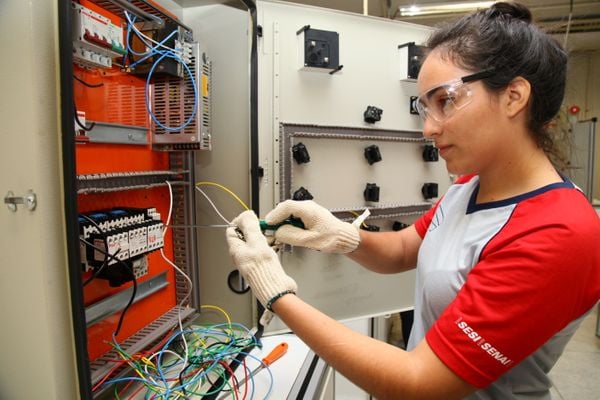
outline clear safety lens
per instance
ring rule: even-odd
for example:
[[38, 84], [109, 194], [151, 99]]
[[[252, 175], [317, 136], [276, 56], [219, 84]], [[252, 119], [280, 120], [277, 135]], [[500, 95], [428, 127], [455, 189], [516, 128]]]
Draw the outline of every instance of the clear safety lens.
[[441, 122], [453, 115], [456, 111], [468, 105], [472, 100], [473, 93], [468, 83], [470, 83], [493, 76], [495, 72], [493, 68], [485, 70], [468, 75], [455, 79], [433, 88], [418, 97], [416, 103], [416, 108], [419, 114], [424, 121], [429, 117], [438, 122]]
[[425, 120], [429, 117], [437, 122], [441, 122], [453, 115], [455, 111], [464, 107], [472, 101], [472, 92], [468, 84], [458, 79], [434, 88], [419, 96], [416, 102], [416, 107], [422, 119]]

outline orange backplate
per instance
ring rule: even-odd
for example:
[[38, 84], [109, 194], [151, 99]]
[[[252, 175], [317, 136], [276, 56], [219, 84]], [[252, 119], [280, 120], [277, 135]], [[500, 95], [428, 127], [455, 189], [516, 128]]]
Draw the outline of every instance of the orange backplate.
[[[130, 75], [122, 72], [116, 66], [109, 70], [88, 70], [74, 66], [74, 75], [91, 85], [102, 85], [98, 87], [89, 87], [74, 80], [74, 95], [77, 110], [85, 112], [86, 120], [140, 126], [148, 129], [149, 125], [145, 102], [145, 78]], [[85, 174], [115, 172], [127, 172], [169, 169], [168, 153], [152, 151], [151, 145], [97, 144], [90, 142], [76, 145], [76, 174]], [[133, 305], [127, 312], [117, 341], [121, 342], [172, 308], [176, 305], [175, 282], [173, 270], [162, 258], [157, 250], [149, 255], [149, 274], [138, 280], [141, 282], [167, 270], [169, 286]], [[164, 224], [168, 215], [169, 199], [168, 186], [147, 189], [124, 191], [102, 194], [92, 194], [78, 195], [78, 206], [80, 212], [105, 209], [115, 207], [154, 207], [160, 212]], [[89, 360], [93, 361], [112, 348], [109, 344], [120, 316], [119, 312], [92, 326], [87, 329]], [[112, 289], [106, 281], [96, 279], [84, 288], [84, 299], [87, 306], [130, 287], [131, 283]], [[120, 19], [90, 2], [82, 0], [81, 4], [110, 18], [116, 24], [121, 24]], [[173, 244], [171, 234], [168, 230], [165, 239], [164, 253], [168, 258], [173, 259]], [[83, 273], [83, 280], [87, 279], [92, 273]]]
[[[162, 258], [159, 252], [155, 251], [148, 256], [149, 274], [138, 280], [138, 284], [167, 270], [168, 286], [152, 295], [136, 303], [127, 311], [117, 340], [122, 341], [144, 327], [176, 305], [174, 271]], [[156, 207], [160, 213], [164, 223], [168, 212], [169, 202], [168, 188], [166, 186], [151, 189], [126, 191], [113, 194], [99, 194], [79, 195], [79, 211], [83, 212], [114, 207]], [[111, 340], [113, 333], [116, 329], [120, 314], [119, 312], [88, 328], [88, 351], [91, 362], [112, 348], [107, 342]], [[110, 288], [107, 281], [96, 279], [84, 288], [84, 301], [87, 306], [130, 287], [131, 283], [115, 288]], [[169, 259], [173, 260], [173, 243], [171, 233], [168, 229], [165, 236], [164, 253]], [[83, 275], [84, 281], [91, 276], [91, 271]]]

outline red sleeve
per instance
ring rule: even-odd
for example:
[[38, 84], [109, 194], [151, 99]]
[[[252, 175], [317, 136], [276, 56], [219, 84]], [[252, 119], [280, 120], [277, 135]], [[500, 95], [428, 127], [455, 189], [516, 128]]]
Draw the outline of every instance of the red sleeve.
[[[431, 222], [438, 206], [441, 200], [441, 197], [431, 209], [430, 209], [422, 216], [416, 221], [414, 225], [417, 231], [421, 238], [425, 238], [424, 237]], [[466, 175], [458, 178], [455, 182], [455, 184], [462, 184], [467, 182], [471, 180], [476, 175]]]
[[[445, 310], [425, 336], [431, 348], [445, 364], [464, 380], [480, 388], [487, 386], [540, 347], [569, 323], [593, 307], [600, 298], [600, 247], [596, 244], [600, 233], [600, 221], [590, 207], [573, 207], [569, 210], [563, 201], [562, 207], [550, 207], [541, 211], [540, 204], [518, 205], [506, 226], [491, 240], [483, 251], [478, 264], [472, 269], [454, 301]], [[556, 218], [557, 214], [562, 208], [562, 218]]]

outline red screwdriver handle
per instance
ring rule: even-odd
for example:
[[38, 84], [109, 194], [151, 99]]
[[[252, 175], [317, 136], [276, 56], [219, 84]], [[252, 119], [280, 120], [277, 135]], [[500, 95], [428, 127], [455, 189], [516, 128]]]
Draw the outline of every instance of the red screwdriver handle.
[[264, 358], [263, 357], [262, 361], [266, 367], [270, 365], [281, 357], [286, 353], [288, 348], [288, 344], [285, 342], [283, 342], [278, 345]]

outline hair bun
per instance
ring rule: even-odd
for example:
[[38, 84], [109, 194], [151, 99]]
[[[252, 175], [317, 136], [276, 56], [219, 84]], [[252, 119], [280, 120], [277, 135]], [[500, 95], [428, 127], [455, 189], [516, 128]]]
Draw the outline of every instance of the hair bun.
[[519, 3], [513, 2], [497, 2], [491, 6], [492, 13], [491, 16], [509, 16], [523, 21], [531, 24], [532, 19], [532, 15], [529, 9], [525, 6]]

